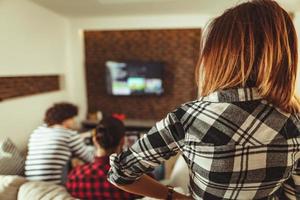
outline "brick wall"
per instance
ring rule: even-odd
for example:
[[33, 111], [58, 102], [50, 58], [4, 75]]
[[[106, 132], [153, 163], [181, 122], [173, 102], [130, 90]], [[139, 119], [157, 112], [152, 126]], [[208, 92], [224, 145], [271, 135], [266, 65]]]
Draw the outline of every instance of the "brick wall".
[[11, 98], [24, 96], [48, 92], [52, 91], [59, 90], [59, 76], [54, 75], [52, 76], [33, 76], [11, 77], [0, 77], [0, 100], [10, 99]]
[[[98, 110], [108, 113], [116, 112], [126, 114], [128, 118], [149, 119], [160, 119], [182, 103], [192, 100], [196, 98], [196, 86], [194, 80], [194, 70], [199, 54], [200, 36], [202, 32], [198, 29], [177, 29], [175, 30], [149, 30], [127, 31], [87, 31], [84, 33], [85, 39], [85, 59], [88, 102], [88, 110], [91, 112]], [[161, 96], [148, 96], [120, 97], [107, 94], [105, 86], [105, 61], [112, 60], [118, 61], [127, 60], [150, 61], [162, 61], [166, 63], [164, 70], [164, 94]]]

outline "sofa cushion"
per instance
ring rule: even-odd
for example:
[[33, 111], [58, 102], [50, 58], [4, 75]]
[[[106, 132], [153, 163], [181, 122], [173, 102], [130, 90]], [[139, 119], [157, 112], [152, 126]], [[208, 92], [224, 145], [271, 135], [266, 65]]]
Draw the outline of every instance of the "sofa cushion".
[[24, 177], [14, 176], [6, 176], [0, 175], [0, 199], [11, 200], [17, 200], [18, 192], [20, 186], [26, 182], [26, 179]]
[[6, 138], [6, 139], [0, 141], [0, 175], [23, 175], [24, 173], [25, 158], [21, 153], [16, 147], [10, 139]]
[[70, 195], [63, 186], [52, 184], [54, 183], [31, 181], [33, 182], [28, 182], [22, 185], [20, 188], [18, 196], [18, 200], [68, 200], [72, 200], [76, 199], [70, 196]]

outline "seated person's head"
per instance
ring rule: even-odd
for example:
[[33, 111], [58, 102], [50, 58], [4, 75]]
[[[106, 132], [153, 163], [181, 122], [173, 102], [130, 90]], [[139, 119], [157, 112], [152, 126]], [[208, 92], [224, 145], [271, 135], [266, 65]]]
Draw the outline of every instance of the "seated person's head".
[[109, 155], [113, 153], [117, 153], [120, 152], [124, 143], [125, 129], [123, 122], [113, 117], [107, 117], [102, 120], [98, 125], [93, 135], [93, 141], [96, 148], [101, 152], [98, 156]]
[[45, 116], [44, 121], [47, 125], [48, 127], [52, 127], [56, 125], [59, 125], [65, 128], [70, 129], [74, 128], [75, 124], [75, 118], [78, 114], [78, 107], [72, 104], [68, 103], [58, 103], [56, 104], [55, 104], [47, 110]]

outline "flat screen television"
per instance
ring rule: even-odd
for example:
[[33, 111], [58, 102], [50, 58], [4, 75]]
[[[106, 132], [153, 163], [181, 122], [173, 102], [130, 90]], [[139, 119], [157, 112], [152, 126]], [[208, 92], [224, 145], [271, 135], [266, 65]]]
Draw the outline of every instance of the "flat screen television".
[[106, 84], [107, 92], [112, 95], [120, 96], [141, 95], [159, 95], [163, 94], [163, 66], [164, 66], [163, 62], [152, 62], [130, 61], [124, 62], [110, 61], [106, 61]]

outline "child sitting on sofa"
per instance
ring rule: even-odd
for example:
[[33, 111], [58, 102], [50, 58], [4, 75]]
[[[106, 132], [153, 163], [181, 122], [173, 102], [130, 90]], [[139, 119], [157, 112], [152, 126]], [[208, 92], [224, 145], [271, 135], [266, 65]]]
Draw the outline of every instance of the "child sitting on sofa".
[[117, 119], [112, 117], [108, 117], [103, 119], [97, 127], [93, 134], [93, 142], [96, 149], [96, 154], [95, 161], [92, 163], [79, 166], [75, 168], [69, 173], [68, 180], [66, 186], [71, 195], [76, 198], [85, 199], [107, 199], [122, 200], [133, 199], [137, 197], [137, 196], [121, 190], [116, 187], [107, 181], [107, 174], [110, 168], [109, 157], [112, 153], [116, 153], [120, 152], [124, 143], [125, 129], [124, 125], [121, 121]]
[[44, 119], [45, 125], [43, 125], [34, 130], [30, 137], [28, 147], [28, 154], [25, 165], [25, 174], [28, 180], [37, 181], [43, 181], [52, 182], [58, 184], [64, 184], [67, 177], [67, 171], [69, 162], [72, 157], [77, 157], [87, 162], [92, 162], [94, 159], [94, 150], [86, 146], [78, 133], [72, 130], [75, 124], [75, 118], [78, 113], [78, 109], [76, 106], [69, 103], [57, 103], [47, 110]]

